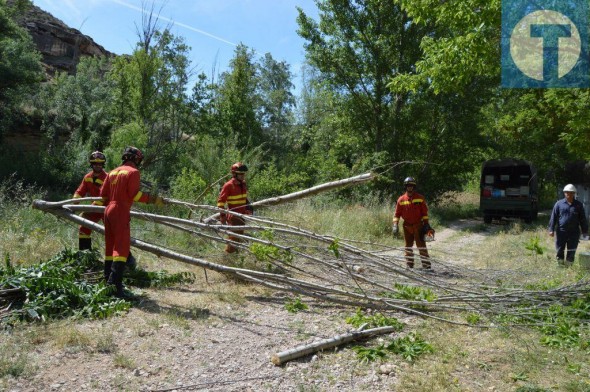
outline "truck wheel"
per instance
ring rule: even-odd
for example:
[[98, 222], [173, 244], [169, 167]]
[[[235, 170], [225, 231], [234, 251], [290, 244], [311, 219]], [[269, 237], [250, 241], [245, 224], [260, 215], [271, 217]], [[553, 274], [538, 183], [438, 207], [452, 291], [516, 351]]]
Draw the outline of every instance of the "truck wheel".
[[484, 215], [483, 219], [485, 224], [489, 224], [492, 223], [492, 216], [490, 215]]

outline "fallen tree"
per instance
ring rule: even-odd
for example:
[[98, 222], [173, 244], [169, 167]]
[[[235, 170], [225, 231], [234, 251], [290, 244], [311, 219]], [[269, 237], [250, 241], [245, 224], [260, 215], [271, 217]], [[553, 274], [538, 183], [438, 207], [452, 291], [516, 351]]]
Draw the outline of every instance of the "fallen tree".
[[[241, 215], [246, 222], [245, 234], [231, 233], [241, 241], [232, 241], [246, 259], [252, 261], [251, 268], [236, 268], [216, 263], [135, 238], [131, 242], [133, 246], [159, 256], [198, 266], [272, 288], [326, 301], [350, 306], [404, 312], [456, 324], [469, 325], [460, 314], [475, 313], [482, 319], [480, 326], [491, 325], [496, 316], [511, 317], [513, 323], [528, 324], [539, 324], [538, 312], [551, 307], [557, 302], [568, 303], [590, 293], [590, 286], [585, 282], [552, 290], [536, 290], [498, 285], [498, 274], [492, 271], [480, 271], [461, 268], [439, 259], [430, 258], [438, 274], [426, 274], [420, 270], [406, 269], [402, 248], [380, 247], [382, 251], [376, 252], [328, 235], [317, 234], [300, 227], [257, 216]], [[229, 242], [226, 236], [232, 227], [137, 211], [132, 211], [131, 217], [148, 221], [222, 244]], [[33, 207], [102, 233], [104, 228], [75, 214], [80, 211], [101, 212], [105, 207], [36, 200]], [[216, 211], [217, 207], [201, 206], [208, 211]]]

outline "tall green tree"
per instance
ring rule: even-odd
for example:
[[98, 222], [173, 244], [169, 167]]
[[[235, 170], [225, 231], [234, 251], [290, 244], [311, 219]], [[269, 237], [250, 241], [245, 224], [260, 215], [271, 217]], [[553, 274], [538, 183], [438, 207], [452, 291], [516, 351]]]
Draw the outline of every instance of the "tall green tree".
[[265, 136], [272, 150], [278, 153], [285, 148], [285, 142], [294, 120], [293, 115], [293, 109], [295, 105], [295, 98], [292, 93], [293, 86], [292, 77], [288, 64], [284, 61], [280, 62], [275, 60], [270, 53], [266, 53], [264, 57], [257, 63], [258, 73], [258, 91], [261, 101], [260, 116]]
[[394, 0], [411, 19], [411, 23], [428, 29], [428, 33], [422, 36], [419, 45], [421, 56], [413, 68], [395, 77], [391, 85], [395, 91], [416, 90], [421, 86], [426, 85], [436, 93], [447, 92], [455, 93], [469, 91], [475, 79], [484, 78], [494, 85], [499, 84], [500, 66], [500, 42], [501, 0], [472, 0], [440, 2], [436, 0]]
[[144, 18], [137, 46], [132, 55], [117, 58], [110, 73], [110, 78], [114, 85], [113, 107], [115, 112], [117, 129], [113, 135], [111, 142], [112, 155], [119, 154], [125, 144], [133, 144], [145, 150], [145, 166], [149, 174], [159, 181], [164, 182], [169, 178], [179, 157], [187, 147], [185, 143], [193, 133], [194, 115], [189, 104], [188, 85], [192, 72], [188, 55], [190, 49], [185, 43], [183, 38], [174, 36], [168, 29], [159, 30], [157, 17], [152, 13]]
[[305, 46], [307, 60], [322, 72], [325, 81], [337, 92], [347, 96], [347, 105], [346, 112], [350, 114], [349, 122], [355, 133], [361, 133], [365, 144], [375, 152], [384, 151], [389, 141], [396, 138], [401, 131], [397, 119], [406, 102], [404, 94], [394, 93], [386, 87], [392, 76], [410, 71], [418, 56], [417, 45], [421, 36], [421, 29], [410, 21], [399, 5], [392, 1], [370, 0], [323, 0], [316, 3], [319, 10], [320, 23], [307, 16], [300, 8], [298, 19], [299, 28], [298, 32], [307, 42]]
[[261, 119], [258, 114], [261, 102], [257, 90], [257, 72], [253, 51], [241, 43], [235, 48], [234, 57], [230, 60], [229, 70], [221, 74], [217, 92], [215, 97], [217, 117], [220, 125], [220, 133], [216, 136], [223, 140], [237, 138], [238, 148], [244, 148], [248, 146], [258, 146], [264, 142]]
[[17, 20], [31, 3], [27, 0], [18, 0], [12, 1], [10, 7], [5, 0], [0, 0], [0, 139], [3, 132], [22, 116], [19, 106], [37, 88], [39, 83], [43, 79], [43, 74], [40, 60], [41, 58], [28, 32], [17, 24]]
[[47, 147], [49, 151], [59, 150], [62, 145], [63, 140], [67, 140], [70, 148], [75, 147], [86, 151], [90, 150], [103, 149], [108, 145], [110, 133], [112, 128], [112, 87], [105, 76], [110, 63], [108, 58], [83, 57], [77, 66], [76, 74], [58, 73], [50, 82], [45, 84], [35, 101], [42, 117], [42, 127], [45, 132], [49, 142]]
[[568, 160], [590, 158], [590, 146], [585, 142], [590, 133], [586, 112], [589, 97], [585, 90], [575, 89], [500, 89], [500, 73], [501, 1], [468, 0], [456, 2], [442, 2], [434, 0], [395, 0], [416, 23], [432, 29], [432, 33], [424, 36], [420, 43], [421, 57], [412, 71], [393, 77], [389, 86], [395, 91], [431, 92], [442, 95], [446, 94], [462, 96], [466, 103], [477, 99], [481, 104], [470, 106], [477, 118], [477, 127], [483, 135], [479, 146], [487, 150], [485, 157], [492, 158], [514, 156], [530, 160], [538, 166], [540, 175], [554, 171]]

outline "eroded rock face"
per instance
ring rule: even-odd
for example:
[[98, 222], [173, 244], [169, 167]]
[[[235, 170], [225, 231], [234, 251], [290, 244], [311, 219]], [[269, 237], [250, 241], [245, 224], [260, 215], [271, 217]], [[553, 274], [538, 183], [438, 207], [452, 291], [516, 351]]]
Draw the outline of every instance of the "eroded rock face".
[[83, 34], [78, 30], [69, 27], [60, 20], [35, 5], [31, 5], [19, 23], [28, 29], [39, 51], [41, 52], [48, 76], [54, 75], [58, 71], [64, 71], [70, 74], [74, 74], [78, 63], [81, 57], [86, 56], [113, 56], [113, 54], [105, 49], [91, 38]]

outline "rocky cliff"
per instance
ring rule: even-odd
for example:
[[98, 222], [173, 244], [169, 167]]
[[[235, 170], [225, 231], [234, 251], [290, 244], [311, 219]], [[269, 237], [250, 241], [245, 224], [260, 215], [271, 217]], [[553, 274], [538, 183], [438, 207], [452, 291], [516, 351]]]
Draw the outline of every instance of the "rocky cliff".
[[64, 71], [71, 74], [75, 73], [77, 64], [82, 56], [114, 56], [91, 38], [83, 34], [79, 31], [68, 26], [64, 23], [47, 12], [32, 4], [25, 14], [19, 22], [22, 26], [27, 28], [43, 58], [44, 65], [49, 76], [54, 75], [56, 71]]

